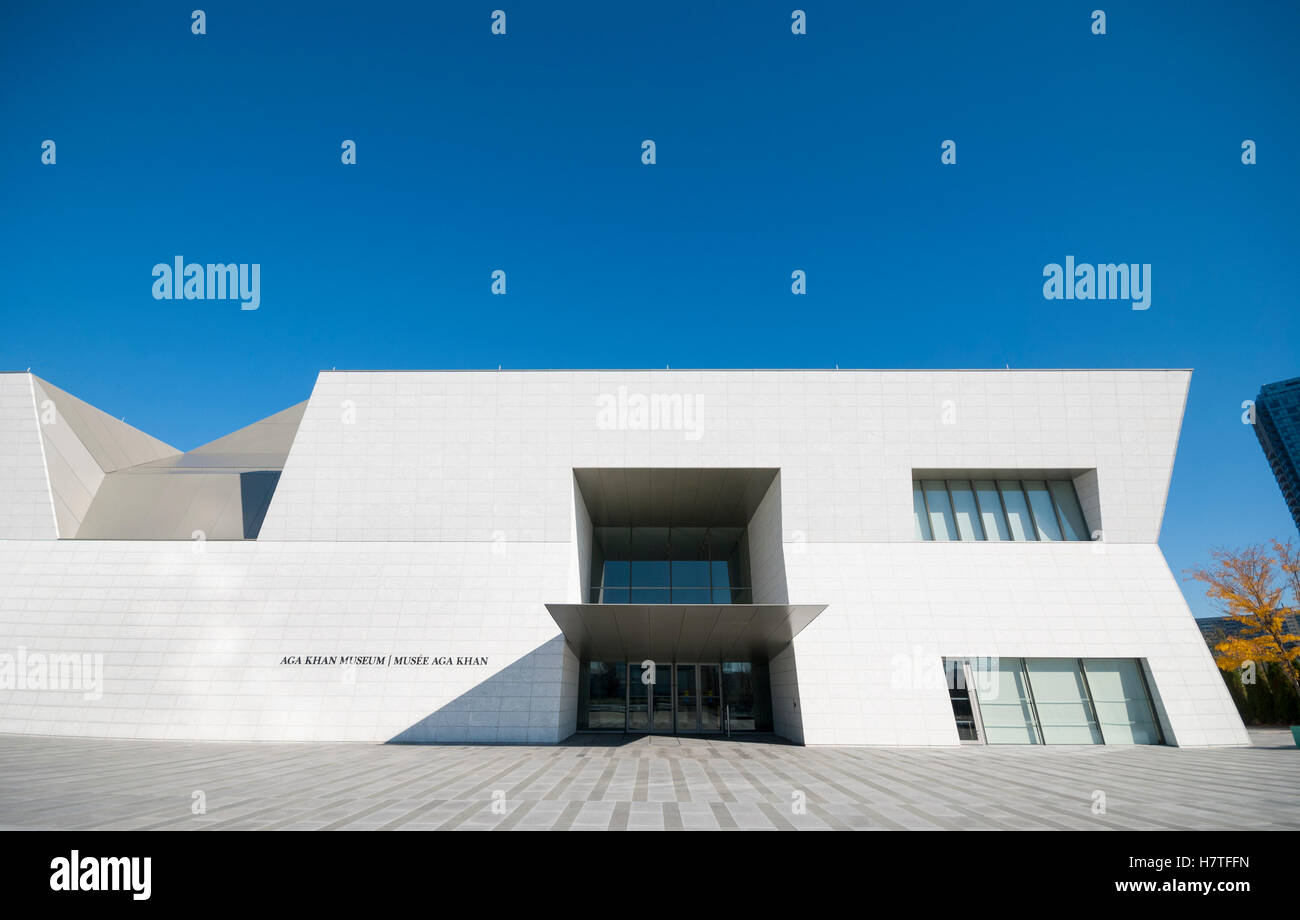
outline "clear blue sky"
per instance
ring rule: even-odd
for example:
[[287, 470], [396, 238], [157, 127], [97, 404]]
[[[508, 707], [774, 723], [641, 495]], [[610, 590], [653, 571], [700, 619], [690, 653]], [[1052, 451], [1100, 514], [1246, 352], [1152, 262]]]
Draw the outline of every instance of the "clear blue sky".
[[[806, 37], [790, 34], [791, 2], [579, 2], [207, 4], [207, 35], [190, 34], [190, 5], [15, 1], [0, 10], [0, 265], [4, 281], [0, 367], [33, 372], [185, 450], [307, 397], [319, 368], [632, 367], [1189, 367], [1196, 369], [1161, 542], [1175, 573], [1205, 560], [1208, 548], [1297, 535], [1239, 405], [1267, 381], [1300, 375], [1296, 258], [1300, 243], [1300, 13], [1294, 3], [811, 3]], [[179, 254], [198, 261], [260, 262], [262, 309], [242, 312], [230, 301], [154, 301], [150, 268]], [[1153, 264], [1153, 303], [1145, 313], [1113, 301], [1044, 301], [1041, 268], [1065, 258]], [[809, 294], [796, 301], [788, 290], [791, 269], [807, 270]], [[489, 273], [508, 270], [508, 296], [489, 294]], [[358, 141], [358, 166], [339, 164], [342, 139]], [[489, 34], [493, 6], [507, 10], [507, 36]], [[958, 142], [958, 165], [940, 166], [940, 141]], [[1106, 9], [1108, 35], [1091, 35], [1089, 12]], [[1258, 142], [1258, 166], [1240, 164], [1242, 139]], [[640, 165], [642, 139], [658, 142], [658, 165]], [[57, 166], [40, 165], [40, 143], [57, 141]], [[1210, 613], [1194, 585], [1184, 586], [1198, 615]]]

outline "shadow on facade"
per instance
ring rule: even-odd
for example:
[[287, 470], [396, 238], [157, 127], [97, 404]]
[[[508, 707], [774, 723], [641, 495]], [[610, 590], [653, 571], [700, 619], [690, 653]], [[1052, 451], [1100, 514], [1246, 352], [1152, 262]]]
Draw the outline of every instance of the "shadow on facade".
[[564, 681], [565, 647], [563, 636], [556, 636], [392, 737], [386, 744], [555, 744], [561, 733], [560, 726], [567, 724], [571, 734], [576, 717], [576, 696]]

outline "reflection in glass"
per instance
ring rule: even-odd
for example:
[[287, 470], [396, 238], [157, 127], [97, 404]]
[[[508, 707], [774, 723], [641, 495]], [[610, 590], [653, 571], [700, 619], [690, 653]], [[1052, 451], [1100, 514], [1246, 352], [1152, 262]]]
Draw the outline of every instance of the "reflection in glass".
[[672, 604], [707, 604], [710, 600], [710, 563], [706, 561], [672, 561], [671, 568]]
[[629, 662], [627, 666], [628, 701], [628, 714], [627, 725], [629, 731], [648, 731], [650, 727], [649, 714], [649, 697], [648, 686], [641, 681], [645, 671], [639, 663]]
[[1078, 541], [1085, 541], [1090, 539], [1088, 527], [1077, 497], [1073, 483], [1069, 481], [1051, 481], [1049, 486], [1064, 526], [1067, 540]]
[[[988, 743], [1121, 744], [1161, 744], [1162, 737], [1140, 659], [970, 659], [974, 682], [974, 696]], [[960, 732], [964, 714], [953, 697]]]
[[1046, 483], [1041, 480], [1025, 480], [1024, 485], [1034, 517], [1035, 524], [1040, 538], [1045, 541], [1060, 541], [1062, 536]]
[[952, 497], [956, 524], [961, 540], [984, 540], [983, 530], [980, 522], [974, 494], [969, 481], [963, 480], [948, 481], [948, 487]]
[[670, 732], [674, 730], [672, 689], [673, 669], [671, 663], [655, 663], [655, 678], [652, 690], [652, 730], [656, 732]]
[[668, 588], [670, 584], [670, 577], [671, 569], [668, 561], [638, 561], [631, 562], [631, 583], [633, 588]]
[[596, 578], [590, 592], [590, 603], [697, 604], [724, 603], [729, 604], [752, 603], [744, 562], [744, 528], [625, 528], [597, 527], [592, 548], [592, 571]]
[[578, 729], [594, 731], [611, 730], [623, 731], [626, 726], [626, 669], [623, 662], [586, 662], [582, 665], [585, 675], [580, 684], [582, 695], [579, 705]]
[[975, 480], [973, 484], [978, 502], [982, 526], [987, 539], [991, 541], [1009, 541], [1011, 537], [1006, 518], [995, 483], [991, 480]]
[[724, 704], [729, 713], [731, 731], [753, 731], [756, 727], [754, 677], [751, 664], [747, 662], [723, 662], [722, 667], [723, 695]]
[[676, 666], [677, 722], [677, 732], [691, 732], [699, 730], [699, 699], [696, 684], [696, 666], [692, 664], [680, 664]]
[[1029, 688], [1019, 658], [979, 658], [971, 660], [977, 695], [987, 744], [1041, 744], [1029, 692]]
[[1072, 480], [956, 479], [942, 482], [937, 480], [913, 481], [914, 536], [919, 540], [1006, 541], [1085, 541], [1090, 539], [1090, 533]]
[[1135, 659], [1085, 659], [1084, 668], [1104, 740], [1108, 744], [1160, 744], [1160, 734], [1139, 662]]
[[929, 522], [936, 541], [951, 541], [958, 538], [946, 487], [942, 481], [929, 480], [923, 482], [926, 503], [929, 510]]
[[699, 699], [700, 729], [706, 732], [716, 732], [722, 730], [722, 706], [720, 668], [718, 664], [700, 664], [699, 669], [700, 682]]
[[998, 484], [1007, 516], [1012, 539], [1018, 541], [1037, 541], [1038, 538], [1031, 519], [1028, 505], [1018, 480], [999, 480]]
[[928, 517], [924, 502], [924, 498], [919, 481], [913, 481], [913, 494], [914, 516], [915, 535], [918, 540], [924, 540], [928, 541], [933, 539]]
[[965, 668], [963, 659], [945, 659], [944, 664], [951, 703], [960, 740], [979, 740], [978, 732], [968, 685], [965, 678]]
[[1102, 742], [1101, 733], [1094, 717], [1077, 659], [1026, 659], [1025, 662], [1045, 744], [1098, 744]]

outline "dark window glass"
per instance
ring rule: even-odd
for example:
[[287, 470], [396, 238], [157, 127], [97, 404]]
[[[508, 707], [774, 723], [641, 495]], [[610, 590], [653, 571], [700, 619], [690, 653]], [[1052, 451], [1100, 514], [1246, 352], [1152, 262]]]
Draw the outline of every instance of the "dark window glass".
[[604, 587], [628, 587], [630, 583], [630, 563], [626, 561], [618, 561], [616, 562], [606, 562], [604, 568]]
[[670, 584], [670, 570], [668, 561], [633, 561], [631, 565], [632, 588], [668, 588]]
[[580, 695], [578, 721], [578, 729], [595, 731], [610, 730], [623, 731], [626, 727], [626, 665], [622, 662], [585, 662], [581, 666], [586, 678], [580, 681]]
[[680, 604], [751, 603], [751, 593], [744, 583], [744, 528], [631, 528], [597, 527], [593, 539], [593, 568], [598, 573], [590, 592], [590, 603], [675, 603]]
[[709, 563], [705, 561], [672, 561], [672, 586], [674, 590], [681, 588], [708, 588], [710, 584], [710, 574]]

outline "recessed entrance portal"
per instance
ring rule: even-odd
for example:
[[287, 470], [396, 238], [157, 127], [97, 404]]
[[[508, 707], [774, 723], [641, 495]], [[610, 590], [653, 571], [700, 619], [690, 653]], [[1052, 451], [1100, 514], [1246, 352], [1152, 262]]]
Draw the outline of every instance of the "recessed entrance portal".
[[634, 733], [695, 734], [771, 730], [771, 704], [766, 665], [745, 662], [581, 662], [578, 722], [579, 731], [622, 731]]

